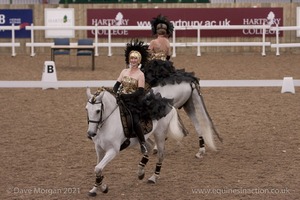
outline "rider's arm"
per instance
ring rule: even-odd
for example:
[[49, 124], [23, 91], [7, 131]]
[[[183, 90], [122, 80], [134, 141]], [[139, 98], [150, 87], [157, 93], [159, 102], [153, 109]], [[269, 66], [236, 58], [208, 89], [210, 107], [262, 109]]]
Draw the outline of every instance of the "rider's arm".
[[123, 75], [125, 71], [125, 69], [123, 69], [120, 74], [119, 77], [118, 77], [116, 82], [113, 88], [113, 90], [116, 94], [118, 90], [120, 85], [121, 85], [121, 82], [124, 75]]
[[113, 89], [113, 90], [116, 94], [121, 84], [121, 82], [117, 81], [114, 86]]

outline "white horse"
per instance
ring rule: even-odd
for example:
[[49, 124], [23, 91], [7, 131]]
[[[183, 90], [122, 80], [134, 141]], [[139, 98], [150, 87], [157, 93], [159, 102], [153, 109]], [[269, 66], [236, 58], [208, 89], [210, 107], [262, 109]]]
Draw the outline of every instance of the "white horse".
[[[124, 141], [128, 139], [125, 137], [120, 115], [120, 110], [116, 98], [109, 92], [102, 88], [92, 96], [90, 89], [87, 87], [87, 92], [88, 101], [86, 107], [89, 123], [87, 133], [89, 137], [91, 137], [94, 143], [97, 156], [97, 164], [95, 168], [96, 179], [94, 187], [89, 192], [89, 196], [96, 196], [97, 187], [100, 187], [102, 192], [104, 193], [108, 192], [108, 188], [106, 184], [103, 184], [103, 177], [102, 172], [106, 165], [117, 156], [120, 151], [120, 148]], [[149, 183], [156, 183], [159, 176], [161, 167], [164, 157], [165, 138], [168, 136], [177, 140], [181, 140], [184, 136], [184, 130], [178, 118], [178, 114], [176, 108], [170, 106], [170, 112], [164, 117], [158, 120], [153, 120], [153, 128], [151, 132], [145, 135], [145, 140], [153, 133], [158, 149], [158, 161], [156, 164], [155, 172], [148, 180]], [[144, 168], [148, 161], [148, 155], [144, 155], [138, 166], [138, 178], [143, 180], [145, 172]], [[130, 138], [130, 146], [133, 146], [139, 143], [137, 138]]]
[[[200, 88], [199, 84], [191, 82], [191, 83], [182, 81], [184, 82], [172, 84], [168, 84], [161, 86], [152, 87], [153, 93], [160, 93], [162, 97], [173, 99], [173, 106], [177, 108], [181, 108], [183, 107], [186, 113], [192, 122], [198, 135], [199, 139], [199, 149], [195, 156], [198, 158], [202, 158], [205, 153], [206, 149], [205, 148], [204, 141], [207, 146], [213, 150], [217, 150], [214, 141], [214, 135], [216, 135], [221, 142], [222, 139], [215, 128], [213, 123], [206, 109], [203, 98], [200, 92]], [[156, 152], [156, 147], [154, 147], [154, 152]]]

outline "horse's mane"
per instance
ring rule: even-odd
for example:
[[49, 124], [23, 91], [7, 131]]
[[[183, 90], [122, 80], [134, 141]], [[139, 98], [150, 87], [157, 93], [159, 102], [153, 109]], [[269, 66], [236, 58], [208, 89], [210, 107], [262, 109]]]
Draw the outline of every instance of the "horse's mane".
[[115, 94], [112, 88], [108, 87], [99, 87], [95, 93], [94, 92], [94, 96], [99, 96], [100, 93], [104, 91], [108, 91], [110, 93], [115, 96]]
[[116, 95], [112, 88], [106, 87], [99, 87], [95, 93], [93, 95], [92, 102], [95, 102], [96, 101], [96, 97], [100, 95], [102, 93], [100, 92], [106, 91], [110, 93], [110, 94], [116, 98]]
[[116, 97], [116, 94], [113, 90], [113, 88], [107, 87], [101, 87], [106, 91], [107, 91], [115, 97]]

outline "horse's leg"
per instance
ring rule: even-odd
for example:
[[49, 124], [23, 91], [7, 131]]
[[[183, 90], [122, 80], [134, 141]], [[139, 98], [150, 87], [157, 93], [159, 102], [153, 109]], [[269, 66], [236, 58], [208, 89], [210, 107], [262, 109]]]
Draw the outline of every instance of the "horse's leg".
[[159, 177], [162, 164], [163, 160], [164, 160], [165, 142], [165, 136], [159, 136], [155, 135], [155, 139], [157, 147], [158, 153], [157, 151], [158, 161], [156, 164], [156, 166], [154, 174], [148, 179], [148, 183], [156, 183]]
[[145, 173], [144, 168], [146, 165], [149, 159], [149, 157], [146, 153], [141, 160], [138, 166], [138, 170], [137, 175], [138, 173], [138, 177], [141, 181], [144, 177]]
[[157, 145], [155, 143], [155, 146], [153, 148], [153, 154], [157, 154], [158, 150], [157, 149]]
[[205, 144], [202, 133], [200, 124], [197, 118], [195, 105], [193, 104], [192, 95], [183, 107], [188, 116], [192, 122], [195, 128], [197, 135], [198, 133], [199, 143], [199, 150], [196, 154], [195, 156], [200, 159], [201, 158], [203, 158], [203, 156], [205, 153]]
[[[158, 148], [156, 144], [156, 142], [153, 148], [153, 153], [154, 155], [157, 154], [158, 150]], [[167, 137], [164, 139], [167, 140]]]
[[[222, 140], [215, 129], [212, 121], [206, 109], [203, 98], [199, 92], [195, 88], [192, 92], [191, 98], [189, 99], [184, 107], [186, 111], [193, 123], [198, 134], [199, 140], [199, 147], [200, 145], [199, 151], [196, 155], [197, 158], [202, 158], [205, 152], [205, 146], [207, 146], [213, 150], [216, 150], [216, 147], [214, 143], [214, 139], [213, 135], [215, 132], [219, 138], [221, 142]], [[200, 126], [201, 124], [201, 128], [200, 130]], [[205, 145], [204, 147], [204, 143], [205, 141]]]
[[99, 146], [97, 145], [95, 145], [96, 152], [97, 158], [97, 164], [102, 160], [105, 154], [104, 150]]
[[[107, 193], [108, 191], [108, 186], [105, 184], [103, 184], [103, 180], [104, 176], [103, 177], [102, 172], [105, 166], [117, 155], [117, 151], [114, 149], [109, 149], [105, 154], [102, 160], [96, 165], [95, 170], [96, 178], [94, 186], [89, 192], [89, 196], [96, 196], [97, 194], [96, 192], [98, 187], [100, 186], [103, 193]], [[97, 154], [98, 156], [98, 153]]]

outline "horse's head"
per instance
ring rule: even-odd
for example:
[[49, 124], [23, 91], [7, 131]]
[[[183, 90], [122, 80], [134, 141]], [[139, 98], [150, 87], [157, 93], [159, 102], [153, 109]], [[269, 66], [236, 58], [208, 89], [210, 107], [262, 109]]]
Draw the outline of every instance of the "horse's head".
[[89, 138], [91, 138], [95, 136], [97, 132], [97, 129], [99, 125], [102, 121], [103, 105], [102, 99], [105, 91], [103, 88], [98, 89], [94, 94], [91, 94], [90, 88], [87, 88], [86, 95], [87, 93], [88, 101], [86, 106], [87, 114], [88, 125], [88, 129], [87, 133]]
[[[87, 93], [88, 101], [86, 106], [88, 121], [88, 129], [87, 133], [89, 138], [96, 136], [98, 129], [106, 127], [104, 125], [104, 123], [110, 119], [113, 114], [117, 110], [118, 106], [115, 96], [111, 93], [109, 88], [105, 88], [101, 87], [93, 94], [91, 94], [91, 92], [89, 88], [87, 88], [86, 95]], [[111, 123], [114, 124], [116, 120], [112, 120]], [[120, 116], [118, 115], [113, 115], [116, 116]]]

